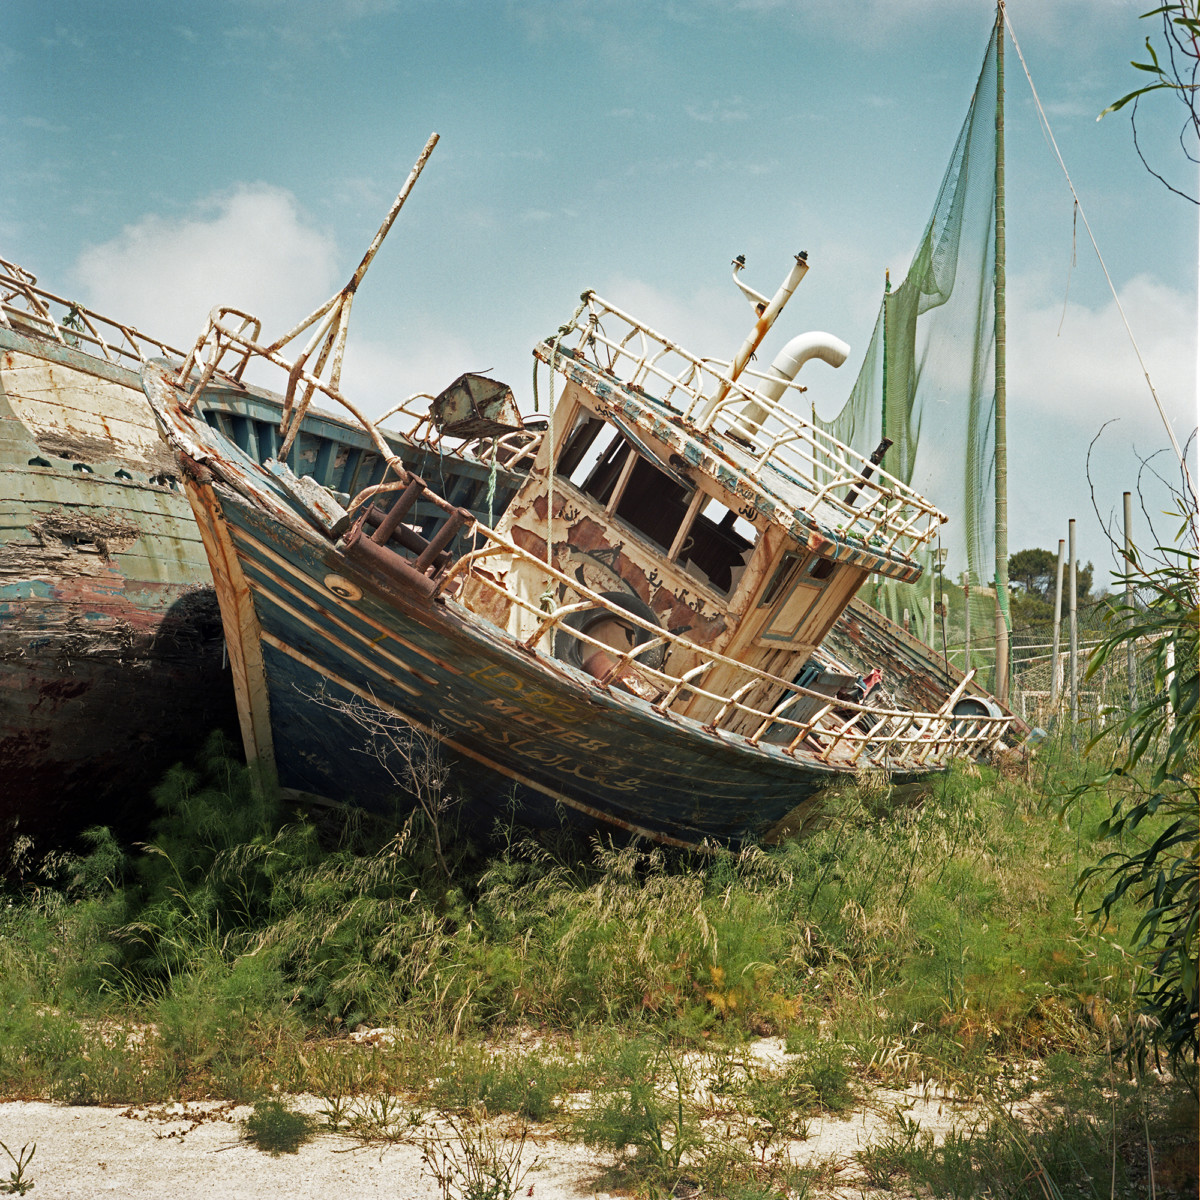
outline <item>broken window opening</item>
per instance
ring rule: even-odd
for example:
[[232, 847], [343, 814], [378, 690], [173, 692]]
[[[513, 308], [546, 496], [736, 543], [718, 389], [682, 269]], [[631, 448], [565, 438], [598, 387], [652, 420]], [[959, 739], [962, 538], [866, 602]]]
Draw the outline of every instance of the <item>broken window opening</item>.
[[605, 423], [581, 406], [577, 406], [570, 432], [563, 440], [561, 451], [558, 456], [555, 468], [557, 474], [570, 480], [582, 489], [582, 482], [594, 465], [599, 452], [596, 438]]
[[583, 492], [596, 500], [604, 507], [614, 499], [614, 491], [626, 465], [631, 449], [619, 433], [614, 430], [611, 439], [605, 444], [601, 439], [597, 440], [598, 449], [595, 454], [586, 454], [571, 477], [571, 481]]
[[[624, 435], [583, 409], [577, 415], [557, 463], [557, 473], [663, 551], [689, 575], [721, 594], [730, 594], [742, 573], [759, 535], [754, 525], [734, 510], [669, 475], [634, 449]], [[601, 428], [610, 428], [611, 438], [600, 437]]]
[[757, 539], [757, 530], [753, 524], [713, 497], [707, 497], [697, 508], [689, 530], [678, 551], [679, 558], [685, 570], [723, 594], [729, 594], [734, 589], [749, 560]]
[[644, 535], [659, 548], [666, 550], [672, 543], [684, 520], [694, 489], [683, 487], [641, 456], [637, 456], [631, 473], [615, 506], [615, 515]]

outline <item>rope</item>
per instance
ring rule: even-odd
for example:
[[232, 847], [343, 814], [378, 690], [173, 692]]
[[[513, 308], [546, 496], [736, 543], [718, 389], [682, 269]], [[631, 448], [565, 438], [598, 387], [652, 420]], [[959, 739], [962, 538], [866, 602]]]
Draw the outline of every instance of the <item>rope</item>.
[[488, 525], [489, 529], [494, 528], [494, 503], [497, 475], [497, 464], [498, 438], [493, 436], [492, 447], [492, 455], [488, 483], [487, 493]]
[[1078, 214], [1082, 220], [1107, 282], [1156, 407], [1177, 457], [1189, 490], [1195, 491], [1185, 457], [1155, 389], [1141, 352], [1104, 260], [1058, 146], [1007, 13], [1006, 7], [1001, 3], [1001, 12], [1029, 84], [1042, 125], [1072, 194]]

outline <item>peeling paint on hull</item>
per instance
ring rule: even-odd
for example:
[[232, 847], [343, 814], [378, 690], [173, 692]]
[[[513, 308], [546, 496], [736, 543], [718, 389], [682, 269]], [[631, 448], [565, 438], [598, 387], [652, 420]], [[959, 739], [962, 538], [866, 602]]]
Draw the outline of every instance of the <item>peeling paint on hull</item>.
[[173, 480], [174, 458], [159, 439], [137, 375], [72, 349], [0, 328], [0, 779], [0, 855], [16, 834], [33, 836], [37, 850], [65, 844], [89, 824], [110, 824], [127, 833], [143, 832], [152, 807], [150, 791], [171, 764], [194, 755], [213, 727], [236, 732], [236, 715], [209, 568], [184, 495]]

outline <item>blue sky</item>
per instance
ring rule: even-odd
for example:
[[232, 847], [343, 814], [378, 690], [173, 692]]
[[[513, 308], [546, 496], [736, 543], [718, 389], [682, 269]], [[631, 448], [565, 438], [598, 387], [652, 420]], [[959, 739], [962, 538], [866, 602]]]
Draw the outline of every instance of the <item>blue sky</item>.
[[[376, 413], [411, 392], [439, 390], [465, 369], [492, 371], [530, 405], [531, 345], [564, 321], [588, 286], [704, 356], [728, 357], [745, 333], [747, 306], [727, 278], [730, 259], [744, 252], [750, 285], [771, 294], [798, 249], [809, 251], [811, 269], [773, 337], [826, 328], [853, 346], [844, 369], [813, 371], [809, 395], [826, 418], [842, 405], [870, 335], [886, 267], [901, 277], [925, 223], [978, 73], [994, 11], [990, 0], [739, 0], [495, 2], [400, 0], [64, 0], [5, 0], [0, 6], [0, 254], [35, 271], [43, 284], [178, 344], [191, 343], [214, 303], [233, 303], [262, 315], [267, 333], [280, 332], [344, 283], [431, 130], [443, 139], [356, 300], [344, 385]], [[1071, 515], [1079, 519], [1081, 557], [1109, 563], [1083, 473], [1088, 444], [1108, 419], [1093, 469], [1105, 513], [1136, 483], [1137, 459], [1168, 443], [1059, 169], [1037, 123], [1027, 82], [1008, 45], [1010, 547], [1055, 546]], [[1196, 422], [1197, 210], [1150, 178], [1137, 160], [1125, 114], [1094, 120], [1103, 107], [1140, 82], [1128, 62], [1142, 53], [1144, 0], [1011, 0], [1009, 15], [1158, 391], [1182, 442]], [[1178, 146], [1176, 112], [1167, 103], [1143, 105], [1138, 131], [1151, 158], [1179, 185], [1196, 192], [1196, 179]]]

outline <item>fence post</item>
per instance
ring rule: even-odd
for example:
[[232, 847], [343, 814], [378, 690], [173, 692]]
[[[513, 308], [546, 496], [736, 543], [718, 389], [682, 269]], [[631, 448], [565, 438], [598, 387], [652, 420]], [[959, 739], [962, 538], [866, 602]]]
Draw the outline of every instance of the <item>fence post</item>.
[[1064, 539], [1059, 539], [1053, 624], [1051, 687], [1051, 711], [1057, 715], [1062, 688], [1062, 673], [1060, 655], [1060, 640], [1065, 553], [1066, 543]]
[[1069, 519], [1068, 550], [1070, 563], [1069, 570], [1069, 663], [1072, 740], [1074, 741], [1076, 725], [1079, 717], [1078, 700], [1078, 671], [1077, 584], [1076, 533], [1076, 519]]

